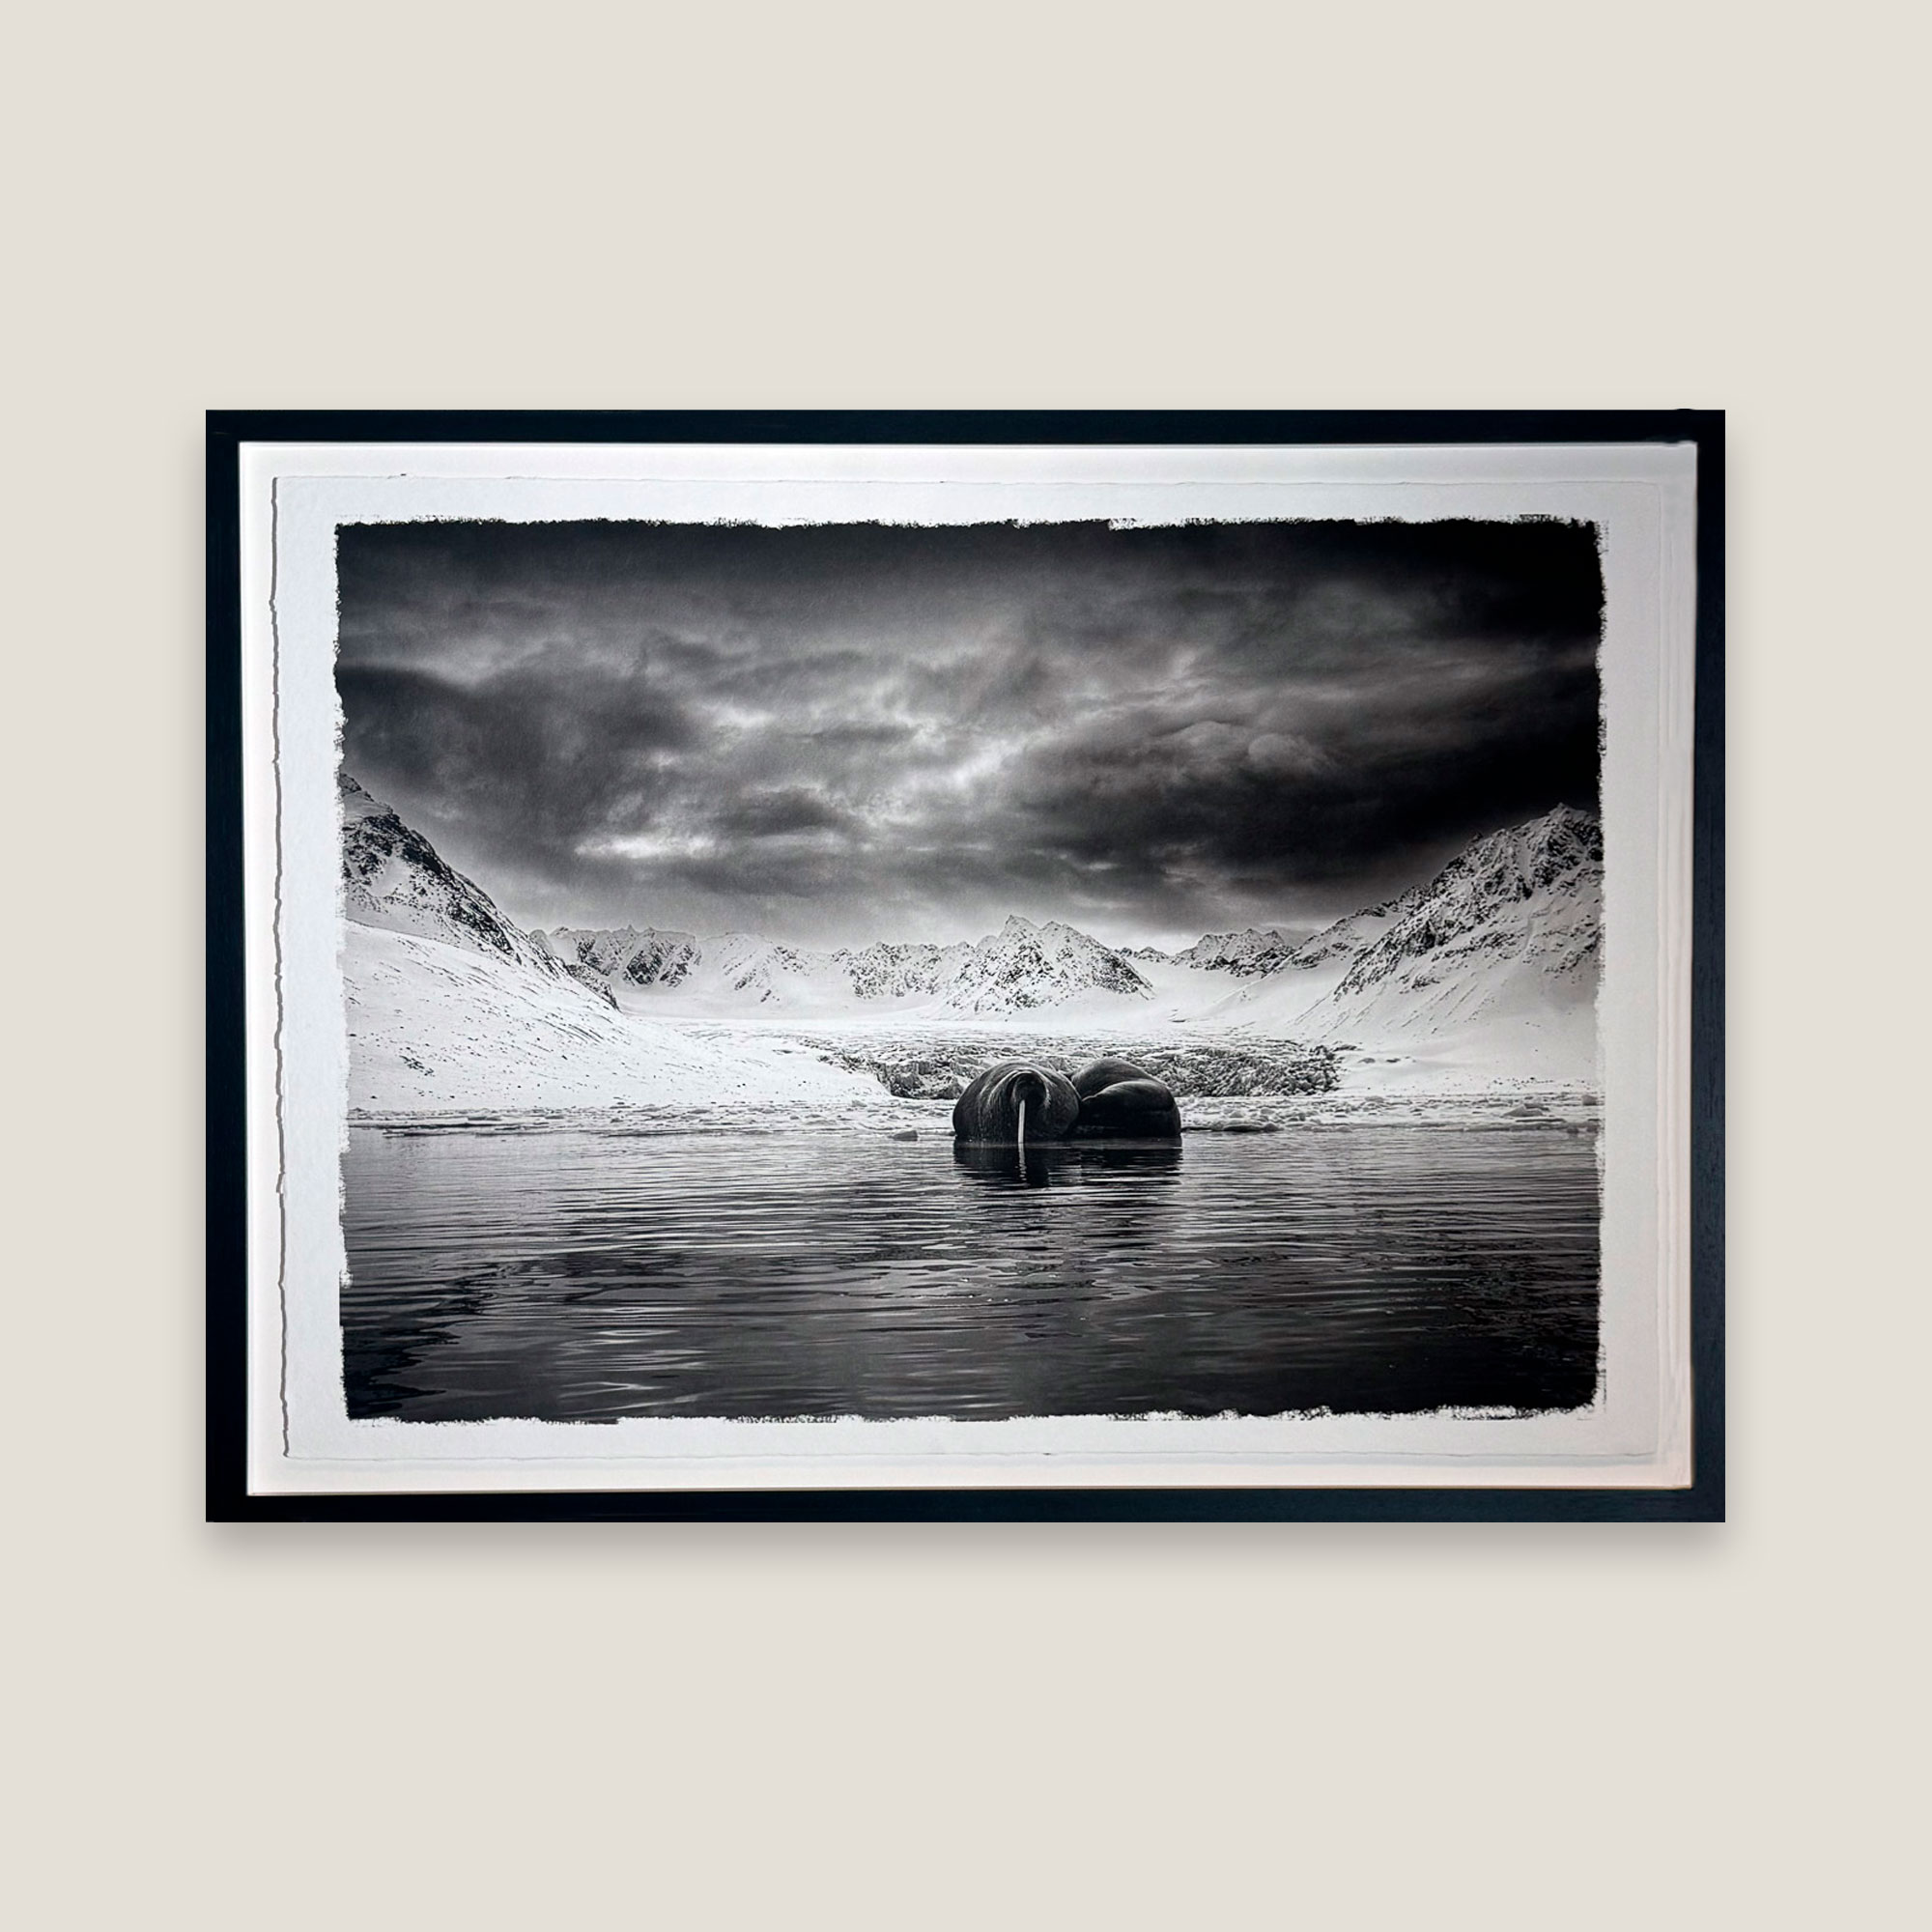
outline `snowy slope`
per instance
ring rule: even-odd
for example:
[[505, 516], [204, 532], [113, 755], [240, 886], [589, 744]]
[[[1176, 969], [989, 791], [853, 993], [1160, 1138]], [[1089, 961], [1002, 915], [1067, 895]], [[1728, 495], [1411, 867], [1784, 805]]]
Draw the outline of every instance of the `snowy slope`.
[[563, 954], [513, 924], [476, 885], [447, 866], [424, 838], [345, 775], [340, 783], [343, 816], [343, 976], [349, 1037], [351, 1106], [389, 1110], [710, 1102], [735, 1107], [796, 1103], [844, 1104], [876, 1096], [877, 1085], [781, 1041], [696, 1036], [619, 1012], [594, 949]]
[[1601, 973], [1603, 867], [1601, 825], [1593, 816], [1563, 807], [1540, 820], [1481, 838], [1406, 904], [1381, 931], [1353, 953], [1332, 990], [1296, 1016], [1299, 1028], [1308, 1037], [1390, 1042], [1429, 1040], [1463, 1048], [1500, 1065], [1588, 1077], [1595, 1065], [1595, 1007]]
[[1295, 948], [1287, 961], [1300, 971], [1317, 971], [1339, 960], [1350, 960], [1378, 939], [1422, 898], [1425, 889], [1418, 888], [1381, 904], [1339, 920]]
[[1378, 938], [1357, 952], [1337, 991], [1337, 1006], [1366, 1011], [1399, 993], [1409, 1011], [1441, 1009], [1444, 997], [1432, 989], [1496, 978], [1497, 968], [1530, 967], [1550, 980], [1595, 986], [1602, 933], [1602, 832], [1597, 818], [1561, 807], [1543, 819], [1482, 838], [1455, 861]]
[[701, 1037], [685, 1029], [642, 1020], [584, 997], [579, 987], [495, 953], [365, 923], [345, 924], [343, 964], [350, 1046], [350, 1105], [386, 1111], [711, 1103], [748, 1110], [784, 1104], [844, 1105], [876, 1100], [881, 1091], [874, 1080], [827, 1065], [810, 1052], [774, 1039]]
[[[1241, 1027], [1309, 1041], [1345, 1042], [1493, 1075], [1531, 1074], [1587, 1081], [1594, 1077], [1602, 925], [1602, 834], [1596, 817], [1561, 807], [1543, 818], [1480, 838], [1426, 885], [1338, 922], [1218, 1000], [1194, 1004], [1189, 1016], [1200, 1023]], [[1157, 981], [1156, 998], [1172, 1007], [1178, 997], [1158, 969], [1147, 969]]]
[[548, 979], [563, 980], [563, 969], [551, 953], [508, 920], [481, 889], [446, 865], [428, 842], [345, 772], [338, 779], [343, 836], [342, 873], [345, 917], [353, 923], [413, 934], [506, 960]]
[[[1233, 1024], [1262, 1024], [1280, 1029], [1295, 1029], [1303, 1015], [1335, 991], [1360, 952], [1383, 935], [1421, 895], [1415, 891], [1397, 899], [1338, 921], [1287, 953], [1262, 974], [1244, 977], [1233, 989], [1220, 991], [1220, 997], [1193, 1009], [1201, 1016]], [[1217, 980], [1216, 989], [1226, 988], [1226, 980]]]

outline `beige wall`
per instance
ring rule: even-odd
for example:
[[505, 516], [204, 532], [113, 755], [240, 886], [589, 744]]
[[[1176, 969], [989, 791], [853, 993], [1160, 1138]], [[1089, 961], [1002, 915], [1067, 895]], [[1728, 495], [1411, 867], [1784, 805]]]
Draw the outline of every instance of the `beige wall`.
[[[1925, 665], [1923, 17], [1905, 7], [850, 8], [435, 7], [36, 8], [9, 27], [5, 641], [15, 1218], [5, 1293], [10, 1828], [0, 1885], [31, 1927], [673, 1924], [1888, 1925], [1907, 1917], [1923, 1723], [1925, 1249], [1906, 1226], [1921, 1191]], [[1725, 1528], [208, 1528], [199, 1506], [200, 412], [205, 406], [1679, 406], [1732, 412], [1732, 1516]]]

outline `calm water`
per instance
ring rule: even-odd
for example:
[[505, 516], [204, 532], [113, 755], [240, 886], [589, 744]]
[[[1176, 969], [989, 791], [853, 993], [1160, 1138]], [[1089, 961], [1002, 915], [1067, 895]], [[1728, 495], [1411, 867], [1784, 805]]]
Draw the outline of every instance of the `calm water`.
[[1180, 1148], [1098, 1148], [955, 1155], [941, 1112], [914, 1144], [832, 1121], [765, 1133], [684, 1133], [605, 1119], [503, 1130], [352, 1128], [345, 1176], [351, 1281], [342, 1295], [349, 1413], [431, 1420], [504, 1417], [952, 1415], [1564, 1407], [1589, 1401], [1597, 1371], [1598, 1187], [1592, 1139], [1547, 1124], [1356, 1124], [1255, 1135], [1191, 1134]]

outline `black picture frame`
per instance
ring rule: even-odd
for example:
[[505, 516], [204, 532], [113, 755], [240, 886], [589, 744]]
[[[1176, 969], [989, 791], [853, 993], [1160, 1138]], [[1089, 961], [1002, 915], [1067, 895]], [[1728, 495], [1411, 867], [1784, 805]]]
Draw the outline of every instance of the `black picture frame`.
[[[1724, 1509], [1724, 422], [1721, 411], [530, 412], [209, 412], [206, 427], [207, 664], [206, 1513], [210, 1521], [323, 1520], [1722, 1520]], [[249, 441], [461, 442], [939, 444], [1413, 444], [1692, 442], [1697, 452], [1690, 1197], [1693, 1479], [1687, 1488], [1231, 1488], [546, 1492], [255, 1495], [247, 1490], [247, 1302], [241, 545], [241, 450]]]

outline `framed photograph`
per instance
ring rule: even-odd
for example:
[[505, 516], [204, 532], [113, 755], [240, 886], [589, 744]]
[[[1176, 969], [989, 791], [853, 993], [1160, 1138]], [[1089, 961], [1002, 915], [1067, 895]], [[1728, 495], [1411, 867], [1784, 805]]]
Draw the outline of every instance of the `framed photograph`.
[[209, 1513], [215, 1518], [841, 1517], [1719, 1518], [1722, 1513], [1722, 429], [1715, 412], [213, 414], [209, 420]]

